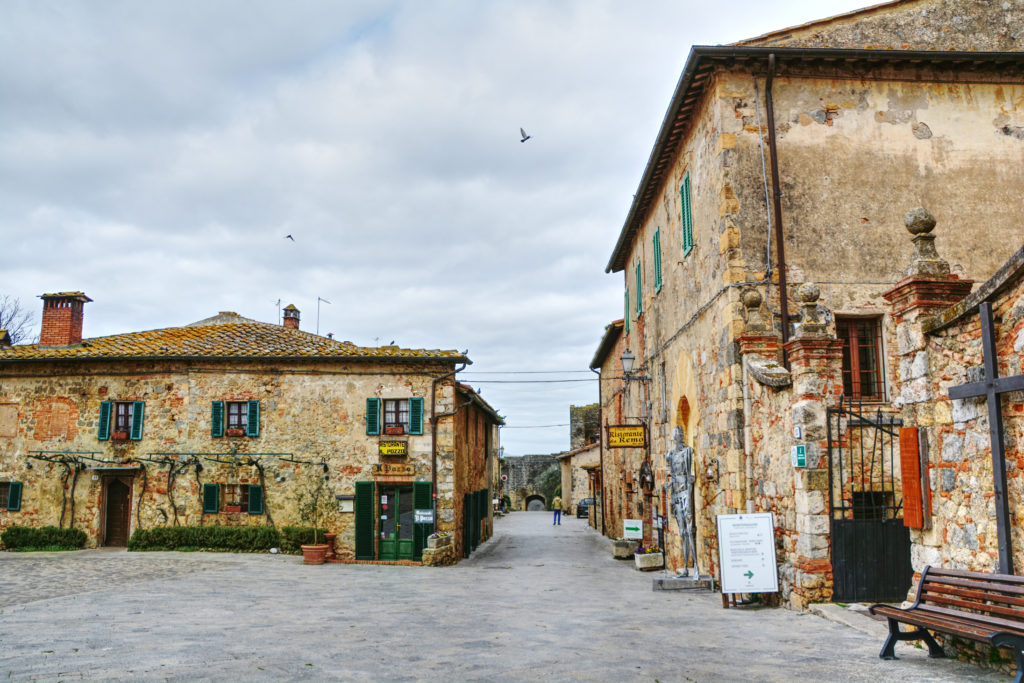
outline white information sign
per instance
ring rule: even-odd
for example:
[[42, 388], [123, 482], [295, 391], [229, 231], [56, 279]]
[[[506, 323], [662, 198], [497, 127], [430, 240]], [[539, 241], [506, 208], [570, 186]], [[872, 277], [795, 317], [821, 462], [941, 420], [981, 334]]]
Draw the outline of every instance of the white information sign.
[[623, 519], [623, 538], [628, 539], [643, 539], [643, 524], [642, 520], [630, 519]]
[[721, 588], [723, 593], [766, 593], [778, 591], [778, 583], [774, 536], [774, 525], [772, 513], [721, 515], [717, 517], [721, 576]]
[[433, 510], [429, 509], [414, 509], [414, 523], [419, 524], [432, 524], [434, 521], [433, 514]]

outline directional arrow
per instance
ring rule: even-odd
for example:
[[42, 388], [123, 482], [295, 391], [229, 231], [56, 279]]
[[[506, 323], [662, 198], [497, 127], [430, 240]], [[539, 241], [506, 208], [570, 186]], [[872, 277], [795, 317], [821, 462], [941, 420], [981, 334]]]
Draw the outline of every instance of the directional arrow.
[[746, 576], [748, 579], [748, 580], [752, 578], [754, 574], [753, 573], [751, 570], [747, 570], [749, 571], [742, 575]]

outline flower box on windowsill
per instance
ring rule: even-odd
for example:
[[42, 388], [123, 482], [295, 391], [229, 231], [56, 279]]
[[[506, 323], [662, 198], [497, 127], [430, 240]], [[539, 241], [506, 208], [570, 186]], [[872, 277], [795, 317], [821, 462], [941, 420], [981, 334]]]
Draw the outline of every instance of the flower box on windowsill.
[[129, 433], [125, 431], [115, 431], [111, 433], [111, 440], [129, 440]]
[[238, 513], [242, 512], [242, 505], [226, 505], [224, 509], [225, 513]]
[[402, 426], [389, 426], [385, 428], [385, 435], [401, 435], [405, 434], [405, 428]]
[[245, 430], [240, 428], [227, 428], [226, 431], [227, 436], [236, 437], [245, 436]]

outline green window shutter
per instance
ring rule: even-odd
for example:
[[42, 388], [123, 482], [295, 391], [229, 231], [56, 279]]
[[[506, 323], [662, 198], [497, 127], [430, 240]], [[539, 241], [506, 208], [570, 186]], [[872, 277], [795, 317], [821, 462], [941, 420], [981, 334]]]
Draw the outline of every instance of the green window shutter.
[[203, 485], [203, 495], [202, 512], [205, 514], [215, 514], [219, 512], [219, 492], [220, 488], [218, 484], [213, 484], [207, 483]]
[[260, 485], [249, 485], [248, 508], [248, 514], [263, 514], [264, 508], [263, 487]]
[[463, 497], [463, 527], [462, 531], [463, 543], [463, 556], [468, 558], [471, 550], [471, 527], [472, 493], [465, 493]]
[[131, 440], [138, 441], [142, 439], [144, 416], [144, 401], [133, 401], [131, 430], [130, 437]]
[[248, 401], [247, 424], [247, 431], [246, 435], [250, 437], [255, 437], [259, 436], [260, 417], [260, 403], [257, 399]]
[[100, 407], [100, 411], [97, 435], [98, 440], [109, 440], [110, 436], [112, 405], [112, 401], [102, 401]]
[[381, 400], [378, 398], [368, 398], [366, 402], [366, 414], [365, 418], [366, 424], [366, 435], [376, 435], [380, 434], [380, 408]]
[[686, 173], [680, 188], [681, 212], [681, 229], [683, 256], [687, 255], [693, 249], [692, 213], [690, 183], [690, 178], [689, 173]]
[[642, 304], [642, 262], [637, 261], [635, 272], [636, 307], [635, 308], [637, 316], [641, 315], [643, 311]]
[[[430, 481], [419, 481], [413, 483], [413, 508], [419, 510], [432, 510], [432, 502], [431, 489], [432, 485]], [[413, 541], [414, 560], [422, 560], [422, 550], [426, 546], [427, 538], [434, 531], [434, 525], [430, 524], [414, 524]]]
[[630, 321], [629, 298], [629, 291], [627, 285], [625, 292], [625, 303], [624, 326], [624, 331], [627, 335], [630, 330]]
[[421, 435], [423, 432], [423, 397], [412, 397], [410, 400], [409, 410], [410, 420], [409, 434], [413, 435]]
[[662, 263], [660, 237], [660, 227], [655, 232], [653, 238], [654, 268], [654, 275], [655, 291], [658, 292], [662, 289]]
[[375, 555], [375, 516], [374, 481], [356, 481], [355, 486], [355, 559], [360, 560], [375, 560]]
[[223, 437], [225, 432], [225, 405], [224, 401], [213, 401], [211, 405], [211, 437]]
[[7, 505], [5, 510], [12, 511], [16, 511], [20, 510], [22, 495], [22, 482], [9, 482], [9, 484]]

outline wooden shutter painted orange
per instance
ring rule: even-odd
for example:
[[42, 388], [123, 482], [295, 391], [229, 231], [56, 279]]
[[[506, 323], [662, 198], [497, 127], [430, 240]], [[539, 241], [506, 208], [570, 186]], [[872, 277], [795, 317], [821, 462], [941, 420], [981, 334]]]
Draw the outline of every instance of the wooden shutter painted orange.
[[924, 525], [924, 514], [922, 492], [922, 480], [920, 468], [920, 454], [917, 427], [901, 427], [900, 432], [900, 454], [903, 500], [903, 507], [904, 525], [909, 528], [922, 529]]

